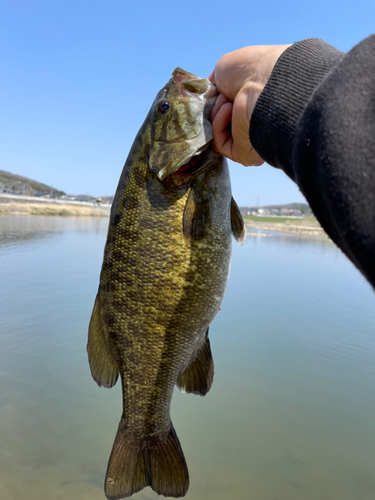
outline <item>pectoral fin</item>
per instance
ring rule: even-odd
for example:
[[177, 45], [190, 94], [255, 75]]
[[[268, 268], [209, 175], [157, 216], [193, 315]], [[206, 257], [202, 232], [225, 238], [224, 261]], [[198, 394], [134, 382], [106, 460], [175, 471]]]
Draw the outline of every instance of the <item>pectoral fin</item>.
[[232, 233], [235, 239], [238, 243], [242, 245], [246, 238], [246, 232], [244, 222], [238, 206], [232, 196], [231, 201], [231, 227]]
[[203, 396], [207, 394], [211, 387], [214, 375], [214, 365], [208, 335], [208, 329], [207, 329], [205, 342], [188, 368], [180, 374], [177, 380], [177, 387], [184, 392], [197, 394]]
[[103, 307], [98, 293], [96, 299], [91, 318], [89, 328], [87, 349], [90, 367], [92, 376], [99, 386], [110, 388], [114, 386], [118, 378], [119, 372], [119, 366], [117, 361], [113, 359], [110, 350], [108, 338], [106, 331], [106, 325]]
[[203, 200], [194, 192], [194, 188], [191, 188], [185, 207], [183, 217], [183, 233], [186, 238], [200, 239], [204, 237], [207, 226], [211, 223], [210, 209], [211, 199], [211, 194], [207, 199]]

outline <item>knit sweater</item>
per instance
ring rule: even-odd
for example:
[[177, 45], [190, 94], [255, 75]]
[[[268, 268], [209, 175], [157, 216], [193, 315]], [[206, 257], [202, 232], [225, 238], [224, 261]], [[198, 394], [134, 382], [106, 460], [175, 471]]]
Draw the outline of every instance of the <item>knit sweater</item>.
[[267, 163], [282, 170], [297, 183], [325, 231], [364, 275], [375, 289], [375, 34], [363, 41], [345, 54], [319, 39], [309, 39], [294, 44], [283, 53], [277, 62], [267, 84], [259, 97], [251, 118], [250, 127], [250, 141], [257, 152]]

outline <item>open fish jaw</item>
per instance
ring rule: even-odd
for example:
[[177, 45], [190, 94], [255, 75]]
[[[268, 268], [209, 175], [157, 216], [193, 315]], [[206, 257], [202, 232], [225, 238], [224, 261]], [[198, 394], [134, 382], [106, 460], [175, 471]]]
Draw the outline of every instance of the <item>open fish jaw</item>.
[[[151, 112], [153, 119], [153, 140], [148, 161], [149, 168], [162, 180], [169, 175], [175, 172], [183, 165], [189, 162], [194, 155], [199, 155], [204, 148], [210, 143], [213, 137], [212, 126], [209, 120], [210, 113], [218, 95], [216, 86], [207, 79], [201, 79], [190, 73], [186, 72], [180, 68], [176, 68], [170, 81], [159, 93], [153, 105]], [[168, 108], [163, 110], [163, 106]]]

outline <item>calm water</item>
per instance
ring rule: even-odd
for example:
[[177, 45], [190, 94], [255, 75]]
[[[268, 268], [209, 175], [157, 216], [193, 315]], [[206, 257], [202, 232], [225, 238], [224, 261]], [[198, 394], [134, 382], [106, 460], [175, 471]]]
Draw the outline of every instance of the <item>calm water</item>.
[[[172, 408], [172, 418], [189, 466], [191, 485], [186, 498], [192, 500], [373, 500], [375, 495], [375, 295], [368, 284], [332, 243], [300, 237], [253, 230], [242, 248], [234, 244], [231, 278], [222, 307], [210, 330], [216, 373], [212, 391], [204, 398], [175, 392]], [[121, 413], [120, 384], [110, 391], [98, 388], [91, 378], [85, 352], [87, 328], [97, 287], [108, 219], [70, 219], [34, 217], [0, 217], [0, 500], [104, 500], [103, 481], [109, 455]], [[139, 499], [154, 499], [158, 496], [147, 489], [133, 497]]]

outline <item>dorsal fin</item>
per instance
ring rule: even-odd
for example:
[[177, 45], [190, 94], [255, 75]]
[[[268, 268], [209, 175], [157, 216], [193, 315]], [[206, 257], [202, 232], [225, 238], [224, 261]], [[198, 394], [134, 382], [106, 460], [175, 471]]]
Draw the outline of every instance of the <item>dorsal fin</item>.
[[90, 322], [89, 329], [87, 349], [92, 376], [99, 386], [103, 386], [107, 388], [111, 388], [115, 385], [119, 375], [119, 365], [117, 361], [113, 359], [110, 349], [104, 310], [101, 302], [100, 293], [98, 293], [95, 303]]

